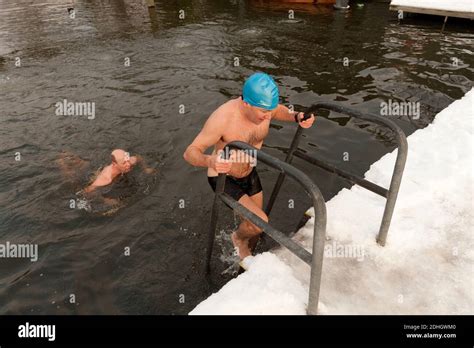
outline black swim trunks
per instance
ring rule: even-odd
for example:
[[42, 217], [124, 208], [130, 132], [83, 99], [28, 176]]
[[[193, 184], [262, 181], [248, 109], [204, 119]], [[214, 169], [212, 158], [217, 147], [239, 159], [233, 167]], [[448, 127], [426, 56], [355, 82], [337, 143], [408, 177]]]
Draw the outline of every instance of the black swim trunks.
[[[237, 178], [230, 176], [226, 176], [225, 187], [224, 192], [228, 194], [237, 201], [244, 195], [252, 196], [262, 191], [261, 183], [257, 172], [255, 166], [250, 174], [242, 178]], [[208, 181], [214, 191], [216, 190], [217, 180], [217, 176], [212, 177], [208, 177]]]

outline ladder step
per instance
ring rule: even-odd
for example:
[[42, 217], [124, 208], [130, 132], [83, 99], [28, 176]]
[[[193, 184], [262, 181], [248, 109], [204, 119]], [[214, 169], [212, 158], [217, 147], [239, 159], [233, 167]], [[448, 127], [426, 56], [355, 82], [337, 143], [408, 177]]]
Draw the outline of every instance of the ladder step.
[[290, 238], [281, 232], [274, 228], [266, 222], [236, 201], [230, 196], [224, 192], [220, 194], [221, 199], [223, 200], [225, 204], [232, 208], [235, 212], [251, 222], [258, 227], [260, 227], [265, 233], [279, 244], [284, 246], [303, 261], [309, 265], [311, 265], [312, 259], [312, 254], [305, 249], [299, 244], [295, 242]]

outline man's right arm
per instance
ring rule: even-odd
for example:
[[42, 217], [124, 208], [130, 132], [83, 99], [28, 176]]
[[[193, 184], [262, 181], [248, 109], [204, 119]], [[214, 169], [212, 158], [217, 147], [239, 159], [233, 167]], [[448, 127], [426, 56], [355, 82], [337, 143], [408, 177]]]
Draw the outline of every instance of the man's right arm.
[[193, 166], [214, 168], [215, 155], [205, 155], [204, 152], [210, 147], [216, 144], [221, 138], [223, 134], [224, 126], [223, 117], [219, 117], [220, 115], [215, 111], [206, 122], [201, 131], [187, 148], [183, 156], [185, 160]]

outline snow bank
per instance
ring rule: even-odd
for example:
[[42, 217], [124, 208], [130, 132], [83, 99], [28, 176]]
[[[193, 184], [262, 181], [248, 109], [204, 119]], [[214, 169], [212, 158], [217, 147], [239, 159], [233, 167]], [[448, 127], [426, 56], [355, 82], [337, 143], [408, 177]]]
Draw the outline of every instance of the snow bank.
[[[473, 273], [474, 257], [473, 228], [474, 224], [473, 207], [473, 153], [474, 89], [463, 98], [455, 102], [437, 115], [433, 124], [412, 134], [408, 139], [409, 151], [405, 172], [386, 246], [381, 248], [375, 241], [382, 215], [385, 199], [357, 186], [343, 190], [327, 203], [328, 215], [328, 239], [325, 250], [320, 301], [320, 314], [474, 314]], [[190, 314], [304, 314], [307, 303], [309, 267], [282, 247], [273, 251], [256, 256], [248, 271], [228, 283], [220, 290], [198, 305]], [[387, 188], [397, 152], [391, 152], [373, 164], [365, 177]], [[310, 251], [314, 223], [313, 217], [294, 237]]]
[[410, 7], [430, 9], [450, 11], [465, 12], [474, 12], [474, 0], [392, 0], [391, 3], [392, 6], [406, 6]]
[[288, 313], [305, 314], [307, 302], [307, 291], [303, 286], [293, 275], [291, 268], [280, 260], [277, 256], [271, 253], [263, 253], [255, 257], [249, 270], [226, 284], [218, 293], [217, 306], [215, 300], [211, 300], [212, 297], [198, 305], [199, 311], [194, 310], [194, 314], [210, 313], [215, 314], [234, 314], [238, 315], [251, 314], [284, 314]]

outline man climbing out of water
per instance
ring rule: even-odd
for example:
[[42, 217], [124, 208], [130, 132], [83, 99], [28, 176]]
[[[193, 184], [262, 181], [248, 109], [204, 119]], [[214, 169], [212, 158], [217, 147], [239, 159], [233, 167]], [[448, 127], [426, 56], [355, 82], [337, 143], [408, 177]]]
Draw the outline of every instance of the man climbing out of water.
[[[315, 120], [314, 115], [303, 121], [304, 114], [290, 111], [287, 107], [279, 104], [279, 93], [277, 85], [271, 77], [264, 73], [255, 73], [246, 80], [243, 87], [242, 96], [231, 100], [222, 105], [210, 115], [200, 132], [186, 150], [183, 157], [190, 165], [207, 168], [208, 181], [214, 191], [216, 189], [217, 177], [219, 173], [226, 173], [225, 192], [245, 207], [268, 223], [268, 218], [263, 209], [263, 196], [261, 183], [255, 167], [251, 161], [241, 162], [236, 162], [233, 155], [228, 161], [221, 158], [225, 144], [235, 141], [242, 141], [260, 149], [269, 130], [270, 120], [276, 120], [298, 122], [301, 127], [310, 128]], [[250, 239], [259, 236], [263, 230], [244, 219], [236, 231], [232, 233], [232, 240], [241, 260], [252, 254], [249, 245]], [[205, 155], [204, 153], [210, 146], [215, 146], [211, 155]]]

